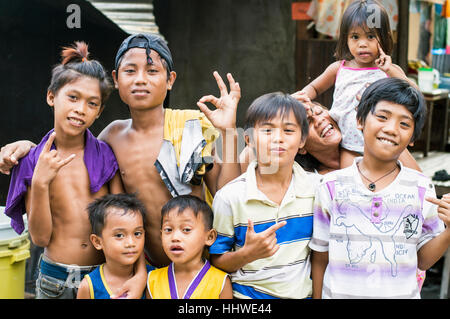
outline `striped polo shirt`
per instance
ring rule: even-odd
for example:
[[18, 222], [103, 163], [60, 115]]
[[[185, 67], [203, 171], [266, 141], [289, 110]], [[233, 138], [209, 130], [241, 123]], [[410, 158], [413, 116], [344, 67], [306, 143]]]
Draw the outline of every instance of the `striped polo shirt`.
[[244, 245], [248, 223], [248, 219], [253, 220], [255, 233], [261, 232], [278, 222], [287, 221], [286, 225], [276, 231], [277, 242], [280, 246], [279, 250], [272, 256], [254, 261], [246, 265], [231, 275], [234, 297], [239, 298], [265, 299], [272, 298], [306, 298], [311, 296], [312, 286], [310, 275], [310, 251], [308, 244], [312, 235], [314, 188], [314, 182], [298, 164], [294, 163], [291, 183], [280, 205], [276, 204], [258, 189], [255, 175], [256, 161], [249, 163], [248, 171], [226, 185], [216, 193], [213, 203], [214, 219], [214, 228], [218, 231], [218, 236], [215, 242], [210, 248], [210, 254], [220, 254], [239, 249]]
[[353, 166], [326, 174], [317, 188], [314, 209], [314, 226], [313, 237], [310, 243], [311, 249], [322, 252], [328, 251], [329, 262], [324, 275], [322, 294], [322, 298], [420, 298], [420, 291], [416, 277], [417, 265], [417, 252], [423, 245], [443, 231], [444, 227], [437, 214], [437, 207], [424, 199], [426, 196], [435, 197], [434, 186], [428, 178], [419, 172], [400, 165], [401, 169], [395, 180], [385, 188], [377, 192], [372, 192], [365, 187], [356, 166], [361, 157], [354, 161]]

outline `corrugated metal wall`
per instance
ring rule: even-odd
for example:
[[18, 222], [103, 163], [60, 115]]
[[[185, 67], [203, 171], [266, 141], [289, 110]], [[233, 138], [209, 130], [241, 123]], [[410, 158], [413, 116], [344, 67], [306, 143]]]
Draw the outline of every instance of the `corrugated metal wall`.
[[152, 33], [160, 35], [158, 27], [155, 22], [155, 18], [153, 14], [153, 7], [152, 0], [131, 0], [127, 1], [113, 0], [88, 0], [91, 4], [104, 14], [105, 16], [116, 24], [122, 29], [129, 34], [144, 33]]

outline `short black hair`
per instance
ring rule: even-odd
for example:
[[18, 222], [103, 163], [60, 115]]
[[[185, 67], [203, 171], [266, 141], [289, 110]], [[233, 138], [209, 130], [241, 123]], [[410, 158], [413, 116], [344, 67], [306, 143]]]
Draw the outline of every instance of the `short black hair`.
[[415, 141], [420, 137], [426, 118], [426, 102], [421, 92], [412, 86], [405, 80], [397, 78], [384, 78], [372, 83], [364, 92], [358, 105], [356, 118], [364, 125], [365, 121], [369, 112], [374, 113], [377, 103], [381, 101], [386, 101], [401, 105], [407, 108], [413, 116], [414, 120], [414, 132], [411, 141]]
[[146, 222], [146, 215], [147, 213], [145, 207], [141, 201], [137, 198], [135, 194], [109, 194], [99, 198], [89, 204], [87, 208], [93, 234], [100, 236], [104, 228], [106, 222], [106, 218], [110, 211], [109, 208], [116, 208], [123, 209], [123, 215], [131, 213], [135, 214], [139, 212], [142, 216], [144, 229]]
[[191, 209], [196, 217], [200, 214], [202, 215], [205, 227], [205, 229], [209, 230], [213, 228], [213, 221], [214, 217], [213, 212], [210, 206], [203, 200], [195, 196], [191, 195], [181, 195], [171, 199], [162, 207], [161, 214], [161, 226], [163, 223], [163, 219], [170, 211], [174, 209], [178, 209], [177, 212], [180, 213], [189, 208]]
[[247, 110], [245, 122], [245, 130], [255, 127], [256, 124], [275, 118], [279, 114], [283, 117], [292, 111], [301, 129], [302, 141], [305, 141], [308, 135], [309, 129], [309, 123], [308, 123], [306, 111], [302, 103], [298, 101], [290, 95], [282, 92], [275, 92], [271, 93], [268, 93], [261, 96], [254, 100]]

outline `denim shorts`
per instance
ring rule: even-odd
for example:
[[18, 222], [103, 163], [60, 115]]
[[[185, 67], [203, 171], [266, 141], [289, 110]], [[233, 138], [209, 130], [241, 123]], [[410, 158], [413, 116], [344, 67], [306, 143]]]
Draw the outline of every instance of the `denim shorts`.
[[42, 254], [39, 262], [40, 268], [38, 278], [36, 282], [36, 299], [76, 299], [79, 285], [84, 276], [94, 270], [98, 266], [88, 266], [68, 265], [54, 262], [44, 255]]

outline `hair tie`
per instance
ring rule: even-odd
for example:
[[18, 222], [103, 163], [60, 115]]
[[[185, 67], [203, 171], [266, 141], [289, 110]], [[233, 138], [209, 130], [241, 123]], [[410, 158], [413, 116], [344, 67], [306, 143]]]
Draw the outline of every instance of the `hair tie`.
[[86, 56], [85, 58], [84, 56], [82, 59], [82, 62], [86, 62], [87, 60]]

